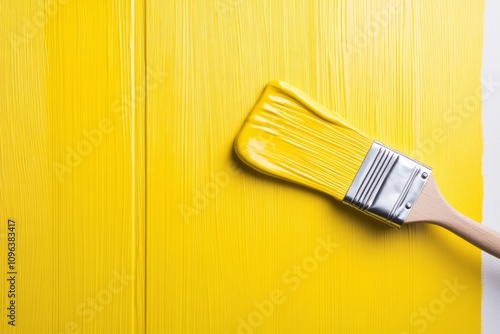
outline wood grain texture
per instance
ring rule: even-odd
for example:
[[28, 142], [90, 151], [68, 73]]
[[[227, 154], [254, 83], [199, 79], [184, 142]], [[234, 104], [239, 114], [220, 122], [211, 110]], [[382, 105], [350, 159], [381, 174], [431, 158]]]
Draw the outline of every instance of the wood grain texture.
[[[133, 16], [133, 3], [120, 1], [21, 1], [0, 4], [0, 35], [2, 46], [0, 53], [0, 256], [2, 263], [0, 290], [2, 314], [0, 332], [29, 334], [92, 333], [143, 333], [144, 287], [144, 156], [144, 97], [139, 97], [137, 88], [144, 84], [143, 37], [135, 44], [130, 41], [133, 34], [143, 36], [144, 18], [139, 3]], [[7, 257], [7, 218], [17, 222], [17, 281], [16, 290], [17, 320], [15, 328], [7, 324], [7, 282], [5, 278]]]
[[[479, 94], [484, 1], [473, 3], [375, 0], [307, 2], [303, 1], [259, 2], [240, 0], [149, 1], [145, 2], [47, 0], [36, 2], [23, 0], [0, 5], [0, 256], [6, 260], [7, 218], [14, 218], [18, 225], [18, 325], [15, 329], [0, 321], [1, 333], [347, 333], [480, 332], [480, 252], [447, 232], [423, 226], [409, 226], [397, 232], [320, 194], [262, 176], [241, 165], [233, 153], [233, 139], [266, 83], [277, 78], [291, 83], [374, 138], [432, 165], [446, 199], [461, 212], [480, 222], [482, 190], [481, 165], [482, 148]], [[1, 303], [6, 304], [7, 279], [0, 280]]]
[[500, 233], [478, 223], [458, 212], [449, 205], [441, 194], [435, 180], [434, 176], [431, 175], [422, 192], [415, 203], [405, 223], [407, 224], [424, 223], [434, 224], [442, 227], [452, 232], [481, 249], [499, 258], [500, 258]]
[[[171, 2], [147, 1], [147, 64], [166, 73], [168, 80], [147, 95], [147, 204], [148, 222], [147, 245], [147, 328], [149, 333], [423, 333], [480, 332], [480, 251], [447, 232], [432, 226], [408, 226], [396, 231], [316, 192], [256, 173], [244, 166], [233, 153], [233, 140], [266, 84], [276, 78], [297, 87], [330, 110], [338, 112], [355, 127], [386, 144], [431, 165], [445, 195], [455, 207], [476, 220], [481, 221], [482, 178], [481, 173], [482, 138], [479, 100], [482, 36], [483, 2], [475, 3], [408, 1], [297, 1], [265, 2], [224, 0]], [[332, 242], [331, 254], [320, 246]], [[449, 285], [460, 287], [452, 295]], [[456, 161], [468, 161], [466, 167]]]

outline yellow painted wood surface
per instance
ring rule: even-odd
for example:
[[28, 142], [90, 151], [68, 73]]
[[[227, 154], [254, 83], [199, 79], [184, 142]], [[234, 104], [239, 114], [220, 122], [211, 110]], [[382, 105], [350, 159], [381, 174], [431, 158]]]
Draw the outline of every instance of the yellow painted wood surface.
[[[239, 0], [148, 1], [144, 2], [48, 0], [39, 2], [21, 1], [0, 4], [0, 247], [2, 320], [1, 333], [431, 333], [480, 332], [480, 252], [459, 239], [435, 228], [414, 226], [395, 231], [317, 192], [263, 176], [242, 165], [233, 152], [233, 139], [268, 80], [283, 79], [304, 91], [366, 133], [433, 166], [434, 173], [446, 198], [459, 210], [480, 222], [482, 191], [481, 163], [482, 147], [479, 94], [484, 3], [433, 2], [396, 0], [315, 2], [298, 1], [262, 2]], [[17, 327], [7, 325], [7, 219], [16, 221]]]
[[[476, 220], [481, 220], [482, 183], [481, 168], [482, 145], [479, 102], [483, 2], [466, 4], [449, 1], [299, 1], [265, 2], [231, 0], [177, 2], [147, 1], [147, 64], [167, 72], [166, 85], [148, 94], [147, 109], [147, 309], [146, 322], [149, 333], [431, 333], [480, 332], [480, 252], [454, 236], [427, 226], [404, 227], [398, 232], [315, 191], [267, 177], [244, 166], [232, 152], [233, 139], [267, 82], [277, 78], [296, 86], [374, 138], [432, 165], [443, 192], [453, 205]], [[331, 240], [332, 247], [321, 248]], [[467, 160], [467, 166], [455, 163]]]
[[[143, 5], [119, 1], [94, 1], [48, 0], [44, 1], [20, 1], [0, 4], [1, 71], [0, 82], [0, 183], [1, 279], [0, 288], [2, 313], [0, 327], [1, 333], [72, 333], [143, 333], [144, 323], [144, 107], [145, 98], [137, 89], [144, 81]], [[6, 280], [7, 264], [7, 221], [10, 217], [16, 222], [16, 326], [7, 325], [8, 285]], [[136, 43], [131, 42], [133, 34], [141, 37]]]

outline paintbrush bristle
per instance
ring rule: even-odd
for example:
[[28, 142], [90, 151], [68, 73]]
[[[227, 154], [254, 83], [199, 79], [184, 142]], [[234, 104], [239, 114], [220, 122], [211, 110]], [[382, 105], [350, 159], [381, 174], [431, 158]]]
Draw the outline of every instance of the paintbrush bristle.
[[324, 192], [339, 200], [343, 200], [374, 141], [349, 125], [338, 115], [321, 106], [301, 91], [281, 81], [274, 81], [268, 84], [246, 120], [235, 141], [235, 149], [239, 157], [247, 164], [263, 173], [310, 187]]

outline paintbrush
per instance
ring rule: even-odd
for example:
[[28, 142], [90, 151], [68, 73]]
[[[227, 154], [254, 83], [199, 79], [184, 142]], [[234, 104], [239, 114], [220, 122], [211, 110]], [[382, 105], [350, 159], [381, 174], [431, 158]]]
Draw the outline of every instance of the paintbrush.
[[260, 172], [320, 190], [349, 205], [394, 227], [399, 228], [404, 224], [423, 223], [431, 223], [445, 228], [495, 257], [500, 258], [500, 234], [470, 219], [454, 210], [442, 196], [436, 184], [431, 168], [370, 138], [350, 125], [338, 115], [326, 109], [299, 90], [281, 81], [273, 81], [267, 85], [235, 139], [235, 151], [244, 162]]

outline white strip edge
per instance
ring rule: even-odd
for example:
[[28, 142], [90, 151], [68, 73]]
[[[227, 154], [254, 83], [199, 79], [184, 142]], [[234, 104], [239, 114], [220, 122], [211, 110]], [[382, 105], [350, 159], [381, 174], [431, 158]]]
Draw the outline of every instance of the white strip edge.
[[[492, 77], [495, 83], [493, 92], [490, 85], [489, 89], [483, 85], [482, 89], [483, 99], [482, 109], [484, 141], [483, 169], [484, 181], [483, 224], [500, 232], [500, 98], [500, 0], [486, 0], [486, 5], [484, 17], [484, 42], [482, 72], [482, 79]], [[483, 252], [482, 263], [482, 281], [483, 285], [482, 306], [482, 333], [487, 334], [499, 333], [500, 327], [500, 260], [488, 254]]]

